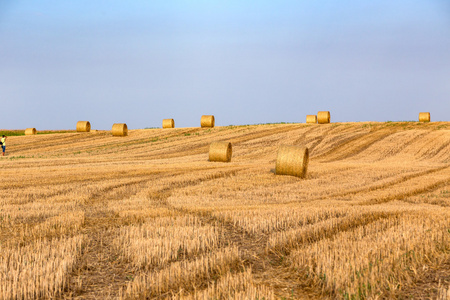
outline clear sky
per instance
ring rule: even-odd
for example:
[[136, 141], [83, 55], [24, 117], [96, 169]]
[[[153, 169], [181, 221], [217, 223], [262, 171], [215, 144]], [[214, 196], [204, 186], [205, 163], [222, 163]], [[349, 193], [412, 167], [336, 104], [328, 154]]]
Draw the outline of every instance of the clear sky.
[[90, 120], [93, 129], [110, 129], [113, 123], [127, 123], [129, 128], [160, 127], [163, 118], [174, 118], [176, 127], [199, 126], [201, 114], [214, 114], [217, 125], [248, 124], [275, 122], [304, 122], [306, 114], [315, 114], [321, 110], [331, 110], [332, 122], [417, 120], [419, 111], [430, 111], [432, 120], [450, 121], [450, 0], [278, 0], [219, 0], [189, 1], [162, 0], [158, 1], [88, 0], [0, 0], [0, 128], [74, 129], [78, 120]]

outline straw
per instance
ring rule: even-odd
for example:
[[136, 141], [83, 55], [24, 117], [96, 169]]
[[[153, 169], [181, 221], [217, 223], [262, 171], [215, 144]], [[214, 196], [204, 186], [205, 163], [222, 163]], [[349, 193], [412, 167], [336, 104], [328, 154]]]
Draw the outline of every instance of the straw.
[[304, 178], [306, 175], [309, 159], [309, 151], [307, 147], [302, 147], [285, 145], [281, 145], [278, 151], [276, 163], [276, 175], [290, 175], [299, 177]]
[[231, 161], [232, 151], [232, 146], [230, 142], [213, 142], [210, 144], [209, 153], [209, 161], [224, 162], [229, 162]]

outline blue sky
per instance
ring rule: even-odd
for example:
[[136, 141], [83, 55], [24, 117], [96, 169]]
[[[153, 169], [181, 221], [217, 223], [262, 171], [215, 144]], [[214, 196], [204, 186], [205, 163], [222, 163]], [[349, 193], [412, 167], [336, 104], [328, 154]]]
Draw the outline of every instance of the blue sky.
[[420, 111], [430, 111], [432, 120], [450, 121], [450, 0], [387, 0], [371, 1], [355, 0], [205, 1], [132, 1], [0, 0], [0, 128], [72, 129], [78, 120], [89, 120], [95, 129], [110, 129], [113, 123], [124, 122], [131, 128], [160, 127], [163, 118], [174, 118], [176, 127], [199, 126], [201, 114], [215, 114], [217, 125], [265, 123], [270, 122], [304, 122], [306, 115], [329, 109], [334, 122], [357, 121], [417, 120]]

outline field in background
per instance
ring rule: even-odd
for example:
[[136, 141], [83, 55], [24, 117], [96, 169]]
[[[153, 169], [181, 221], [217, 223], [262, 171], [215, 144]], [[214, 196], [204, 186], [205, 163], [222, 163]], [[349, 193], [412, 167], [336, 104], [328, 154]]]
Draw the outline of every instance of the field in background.
[[[291, 124], [216, 127], [212, 129], [188, 128], [131, 130], [128, 137], [112, 137], [108, 131], [8, 137], [7, 156], [0, 158], [2, 172], [0, 210], [0, 299], [45, 298], [99, 299], [103, 298], [208, 299], [264, 299], [341, 298], [349, 299], [427, 297], [450, 297], [450, 124], [446, 122], [421, 123], [412, 122], [342, 123], [321, 125]], [[277, 150], [280, 144], [305, 145], [311, 150], [307, 179], [274, 175]], [[233, 157], [230, 163], [207, 162], [209, 143], [220, 140], [233, 142]]]
[[[21, 136], [25, 135], [25, 130], [1, 130], [0, 128], [0, 136], [1, 136], [5, 135], [9, 137], [12, 136]], [[49, 134], [62, 133], [66, 133], [75, 132], [75, 130], [41, 130], [36, 133], [38, 134]]]

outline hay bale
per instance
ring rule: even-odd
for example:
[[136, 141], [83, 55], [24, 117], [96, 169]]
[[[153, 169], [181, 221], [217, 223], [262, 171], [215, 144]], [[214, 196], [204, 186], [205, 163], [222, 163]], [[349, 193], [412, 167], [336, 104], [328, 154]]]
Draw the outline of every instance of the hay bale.
[[428, 112], [420, 112], [419, 115], [419, 122], [430, 122], [430, 113]]
[[315, 123], [313, 124], [317, 123], [317, 116], [315, 115], [307, 115], [306, 118], [306, 123]]
[[174, 128], [174, 119], [163, 119], [162, 126], [164, 128]]
[[319, 124], [331, 123], [330, 122], [330, 112], [328, 111], [319, 111], [317, 115], [317, 119]]
[[115, 136], [127, 136], [128, 132], [127, 125], [124, 123], [114, 123], [112, 127], [112, 135]]
[[33, 135], [37, 134], [37, 130], [34, 128], [27, 128], [25, 131], [25, 135]]
[[90, 132], [91, 128], [90, 122], [88, 121], [78, 121], [76, 127], [76, 131], [79, 132]]
[[285, 145], [281, 145], [278, 150], [275, 172], [278, 175], [290, 175], [299, 177], [303, 179], [306, 175], [309, 159], [309, 151], [307, 147], [302, 147]]
[[232, 146], [230, 142], [213, 142], [210, 144], [209, 153], [209, 161], [225, 162], [229, 162], [231, 161], [232, 151]]
[[201, 118], [201, 127], [204, 128], [211, 128], [215, 126], [215, 119], [213, 115], [203, 115]]

